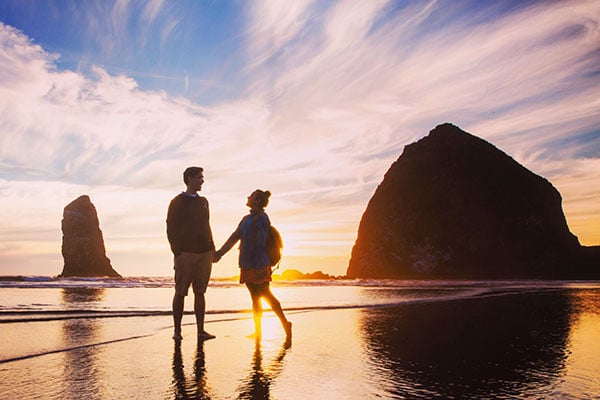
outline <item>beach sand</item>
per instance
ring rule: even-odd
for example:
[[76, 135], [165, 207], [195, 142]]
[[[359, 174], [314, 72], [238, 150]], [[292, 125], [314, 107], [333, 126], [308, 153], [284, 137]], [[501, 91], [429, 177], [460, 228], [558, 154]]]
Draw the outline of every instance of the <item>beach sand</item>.
[[80, 319], [23, 324], [19, 323], [2, 324], [0, 334], [6, 339], [1, 348], [4, 362], [0, 363], [0, 399], [185, 399], [189, 398], [232, 399], [338, 399], [415, 398], [596, 398], [600, 395], [600, 315], [597, 293], [592, 296], [561, 292], [549, 292], [376, 308], [298, 311], [287, 313], [294, 327], [293, 341], [287, 343], [278, 320], [269, 312], [264, 317], [264, 336], [260, 342], [246, 337], [253, 330], [250, 314], [209, 315], [206, 327], [217, 339], [198, 343], [193, 316], [184, 316], [183, 340], [177, 345], [172, 339], [171, 319], [167, 316], [147, 317]]
[[331, 310], [327, 311], [289, 313], [297, 338], [287, 342], [277, 319], [270, 315], [263, 319], [264, 336], [260, 342], [246, 336], [252, 332], [252, 319], [246, 314], [206, 322], [206, 329], [216, 335], [216, 339], [198, 343], [193, 316], [184, 316], [183, 339], [179, 346], [172, 338], [171, 317], [90, 319], [41, 323], [20, 344], [12, 343], [12, 354], [46, 354], [0, 364], [0, 399], [36, 398], [79, 399], [83, 398], [122, 399], [208, 398], [215, 399], [248, 398], [346, 398], [354, 398], [362, 393], [360, 359], [360, 337], [356, 329], [357, 310]]

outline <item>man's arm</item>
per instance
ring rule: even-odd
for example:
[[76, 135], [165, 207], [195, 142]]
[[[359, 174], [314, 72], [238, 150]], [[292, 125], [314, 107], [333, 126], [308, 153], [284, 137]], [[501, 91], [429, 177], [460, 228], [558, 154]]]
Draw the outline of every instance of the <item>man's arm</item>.
[[177, 200], [177, 198], [174, 198], [169, 205], [168, 210], [166, 223], [167, 227], [167, 237], [172, 251], [175, 256], [177, 256], [181, 253], [180, 236], [180, 212]]
[[202, 197], [203, 200], [205, 204], [206, 210], [206, 221], [209, 238], [209, 239], [211, 246], [211, 250], [215, 251], [215, 246], [211, 228], [210, 223], [210, 213], [208, 200], [206, 198]]

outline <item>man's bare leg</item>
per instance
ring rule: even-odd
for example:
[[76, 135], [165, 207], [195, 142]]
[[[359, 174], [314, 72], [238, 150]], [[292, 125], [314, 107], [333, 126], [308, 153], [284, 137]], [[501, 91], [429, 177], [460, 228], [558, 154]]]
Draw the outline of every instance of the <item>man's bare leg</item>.
[[185, 297], [175, 294], [173, 298], [172, 306], [173, 312], [174, 332], [173, 339], [178, 340], [182, 340], [181, 329], [181, 325], [183, 314]]
[[215, 338], [215, 336], [209, 333], [204, 330], [205, 310], [206, 303], [204, 293], [200, 293], [195, 295], [194, 309], [196, 318], [198, 339], [202, 340], [206, 340]]

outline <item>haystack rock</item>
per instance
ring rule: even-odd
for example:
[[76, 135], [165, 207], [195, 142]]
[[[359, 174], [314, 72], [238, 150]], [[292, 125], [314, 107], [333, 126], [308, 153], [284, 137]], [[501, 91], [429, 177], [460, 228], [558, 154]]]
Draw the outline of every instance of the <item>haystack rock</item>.
[[561, 195], [547, 180], [531, 172], [491, 144], [450, 124], [443, 124], [431, 131], [427, 137], [405, 147], [402, 155], [392, 165], [372, 197], [362, 217], [347, 272], [348, 278], [440, 279], [600, 279], [600, 246], [584, 247], [570, 231], [563, 213]]
[[64, 267], [60, 277], [121, 277], [112, 267], [109, 259], [106, 255], [102, 233], [100, 229], [96, 209], [87, 195], [82, 195], [64, 208], [62, 224], [63, 239], [62, 246], [62, 252], [64, 260]]

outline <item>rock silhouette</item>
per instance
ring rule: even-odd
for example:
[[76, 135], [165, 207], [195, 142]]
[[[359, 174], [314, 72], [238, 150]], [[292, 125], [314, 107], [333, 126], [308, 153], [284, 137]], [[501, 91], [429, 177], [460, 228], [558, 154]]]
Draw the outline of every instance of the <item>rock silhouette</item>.
[[531, 172], [491, 144], [466, 132], [451, 124], [442, 124], [431, 131], [427, 137], [405, 147], [403, 153], [392, 165], [372, 197], [362, 217], [347, 272], [348, 278], [441, 279], [583, 279], [600, 277], [600, 246], [583, 247], [569, 230], [562, 209], [560, 194], [547, 180]]
[[106, 255], [102, 233], [100, 229], [96, 210], [88, 195], [82, 195], [64, 208], [62, 224], [63, 239], [62, 244], [62, 253], [64, 260], [64, 266], [60, 277], [98, 277], [102, 276], [115, 277], [121, 277], [112, 267], [109, 259]]

